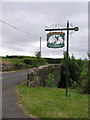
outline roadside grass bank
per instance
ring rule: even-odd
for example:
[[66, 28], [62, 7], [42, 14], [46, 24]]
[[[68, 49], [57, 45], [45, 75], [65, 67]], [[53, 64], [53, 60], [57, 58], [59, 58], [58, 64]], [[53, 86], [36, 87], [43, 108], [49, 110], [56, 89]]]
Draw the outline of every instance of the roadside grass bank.
[[40, 87], [27, 87], [25, 83], [21, 83], [23, 84], [18, 85], [16, 89], [17, 89], [19, 97], [19, 101], [18, 103], [22, 105], [22, 107], [26, 110], [28, 114], [30, 114], [39, 118], [88, 118], [88, 95], [86, 94], [82, 94], [78, 93], [75, 89], [69, 89], [68, 92], [68, 96], [66, 99], [65, 93], [66, 93], [65, 89], [56, 88]]
[[[19, 58], [15, 57], [17, 58], [14, 58], [10, 57], [12, 58], [3, 57], [2, 60], [2, 70], [3, 72], [6, 71], [20, 70], [33, 68], [34, 67], [42, 66], [43, 65], [48, 64], [46, 60], [43, 58], [38, 59], [37, 57], [31, 57], [23, 58]], [[20, 57], [19, 55], [18, 57]]]

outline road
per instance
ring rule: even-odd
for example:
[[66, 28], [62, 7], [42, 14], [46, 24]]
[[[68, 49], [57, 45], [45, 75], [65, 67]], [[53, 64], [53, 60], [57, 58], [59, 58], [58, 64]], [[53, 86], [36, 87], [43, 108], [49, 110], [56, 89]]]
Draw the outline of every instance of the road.
[[12, 72], [2, 73], [2, 118], [30, 118], [30, 116], [26, 115], [17, 104], [18, 99], [15, 93], [15, 86], [20, 83], [24, 81], [25, 80], [26, 80], [27, 75], [27, 71], [18, 71], [16, 72]]

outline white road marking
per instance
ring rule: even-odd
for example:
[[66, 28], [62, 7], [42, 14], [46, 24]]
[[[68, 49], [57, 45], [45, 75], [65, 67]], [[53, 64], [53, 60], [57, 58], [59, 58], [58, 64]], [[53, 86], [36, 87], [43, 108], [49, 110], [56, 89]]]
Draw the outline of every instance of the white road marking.
[[3, 77], [1, 78], [0, 79], [3, 79], [7, 77]]

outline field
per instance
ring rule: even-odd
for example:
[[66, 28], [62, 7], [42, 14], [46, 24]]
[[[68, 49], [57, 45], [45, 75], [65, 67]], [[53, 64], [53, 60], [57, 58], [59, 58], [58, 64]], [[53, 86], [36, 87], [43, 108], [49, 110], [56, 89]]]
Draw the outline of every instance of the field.
[[19, 63], [24, 64], [23, 59], [20, 59], [16, 58], [18, 59], [12, 58], [13, 59], [9, 58], [2, 58], [2, 63], [5, 64], [15, 63]]
[[[1, 63], [2, 61], [3, 66], [5, 69], [2, 70], [5, 71], [10, 71], [14, 70], [27, 69], [40, 66], [48, 64], [59, 63], [60, 63], [60, 59], [56, 59], [46, 58], [42, 58], [38, 57], [40, 58], [36, 57], [22, 56], [9, 56], [5, 57], [2, 57]], [[9, 67], [6, 67], [8, 65], [12, 67], [7, 68]]]
[[19, 102], [18, 102], [23, 108], [27, 113], [38, 117], [39, 118], [88, 118], [88, 95], [78, 93], [77, 91], [73, 89], [69, 89], [68, 92], [68, 97], [65, 96], [65, 89], [57, 88], [37, 87], [39, 88], [33, 87], [28, 87], [24, 84], [22, 84], [17, 86], [17, 92], [19, 96]]

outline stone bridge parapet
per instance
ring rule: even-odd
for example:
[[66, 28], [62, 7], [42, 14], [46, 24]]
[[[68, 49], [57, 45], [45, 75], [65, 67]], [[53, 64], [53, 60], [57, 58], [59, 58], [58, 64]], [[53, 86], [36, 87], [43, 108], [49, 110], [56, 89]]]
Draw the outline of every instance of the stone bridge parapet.
[[28, 72], [27, 76], [27, 80], [29, 84], [29, 86], [36, 86], [34, 87], [41, 86], [45, 86], [45, 81], [48, 77], [49, 74], [53, 73], [54, 74], [54, 78], [55, 82], [54, 80], [56, 86], [58, 86], [60, 81], [61, 81], [61, 64], [47, 64], [49, 65], [40, 66], [36, 68], [29, 69]]

